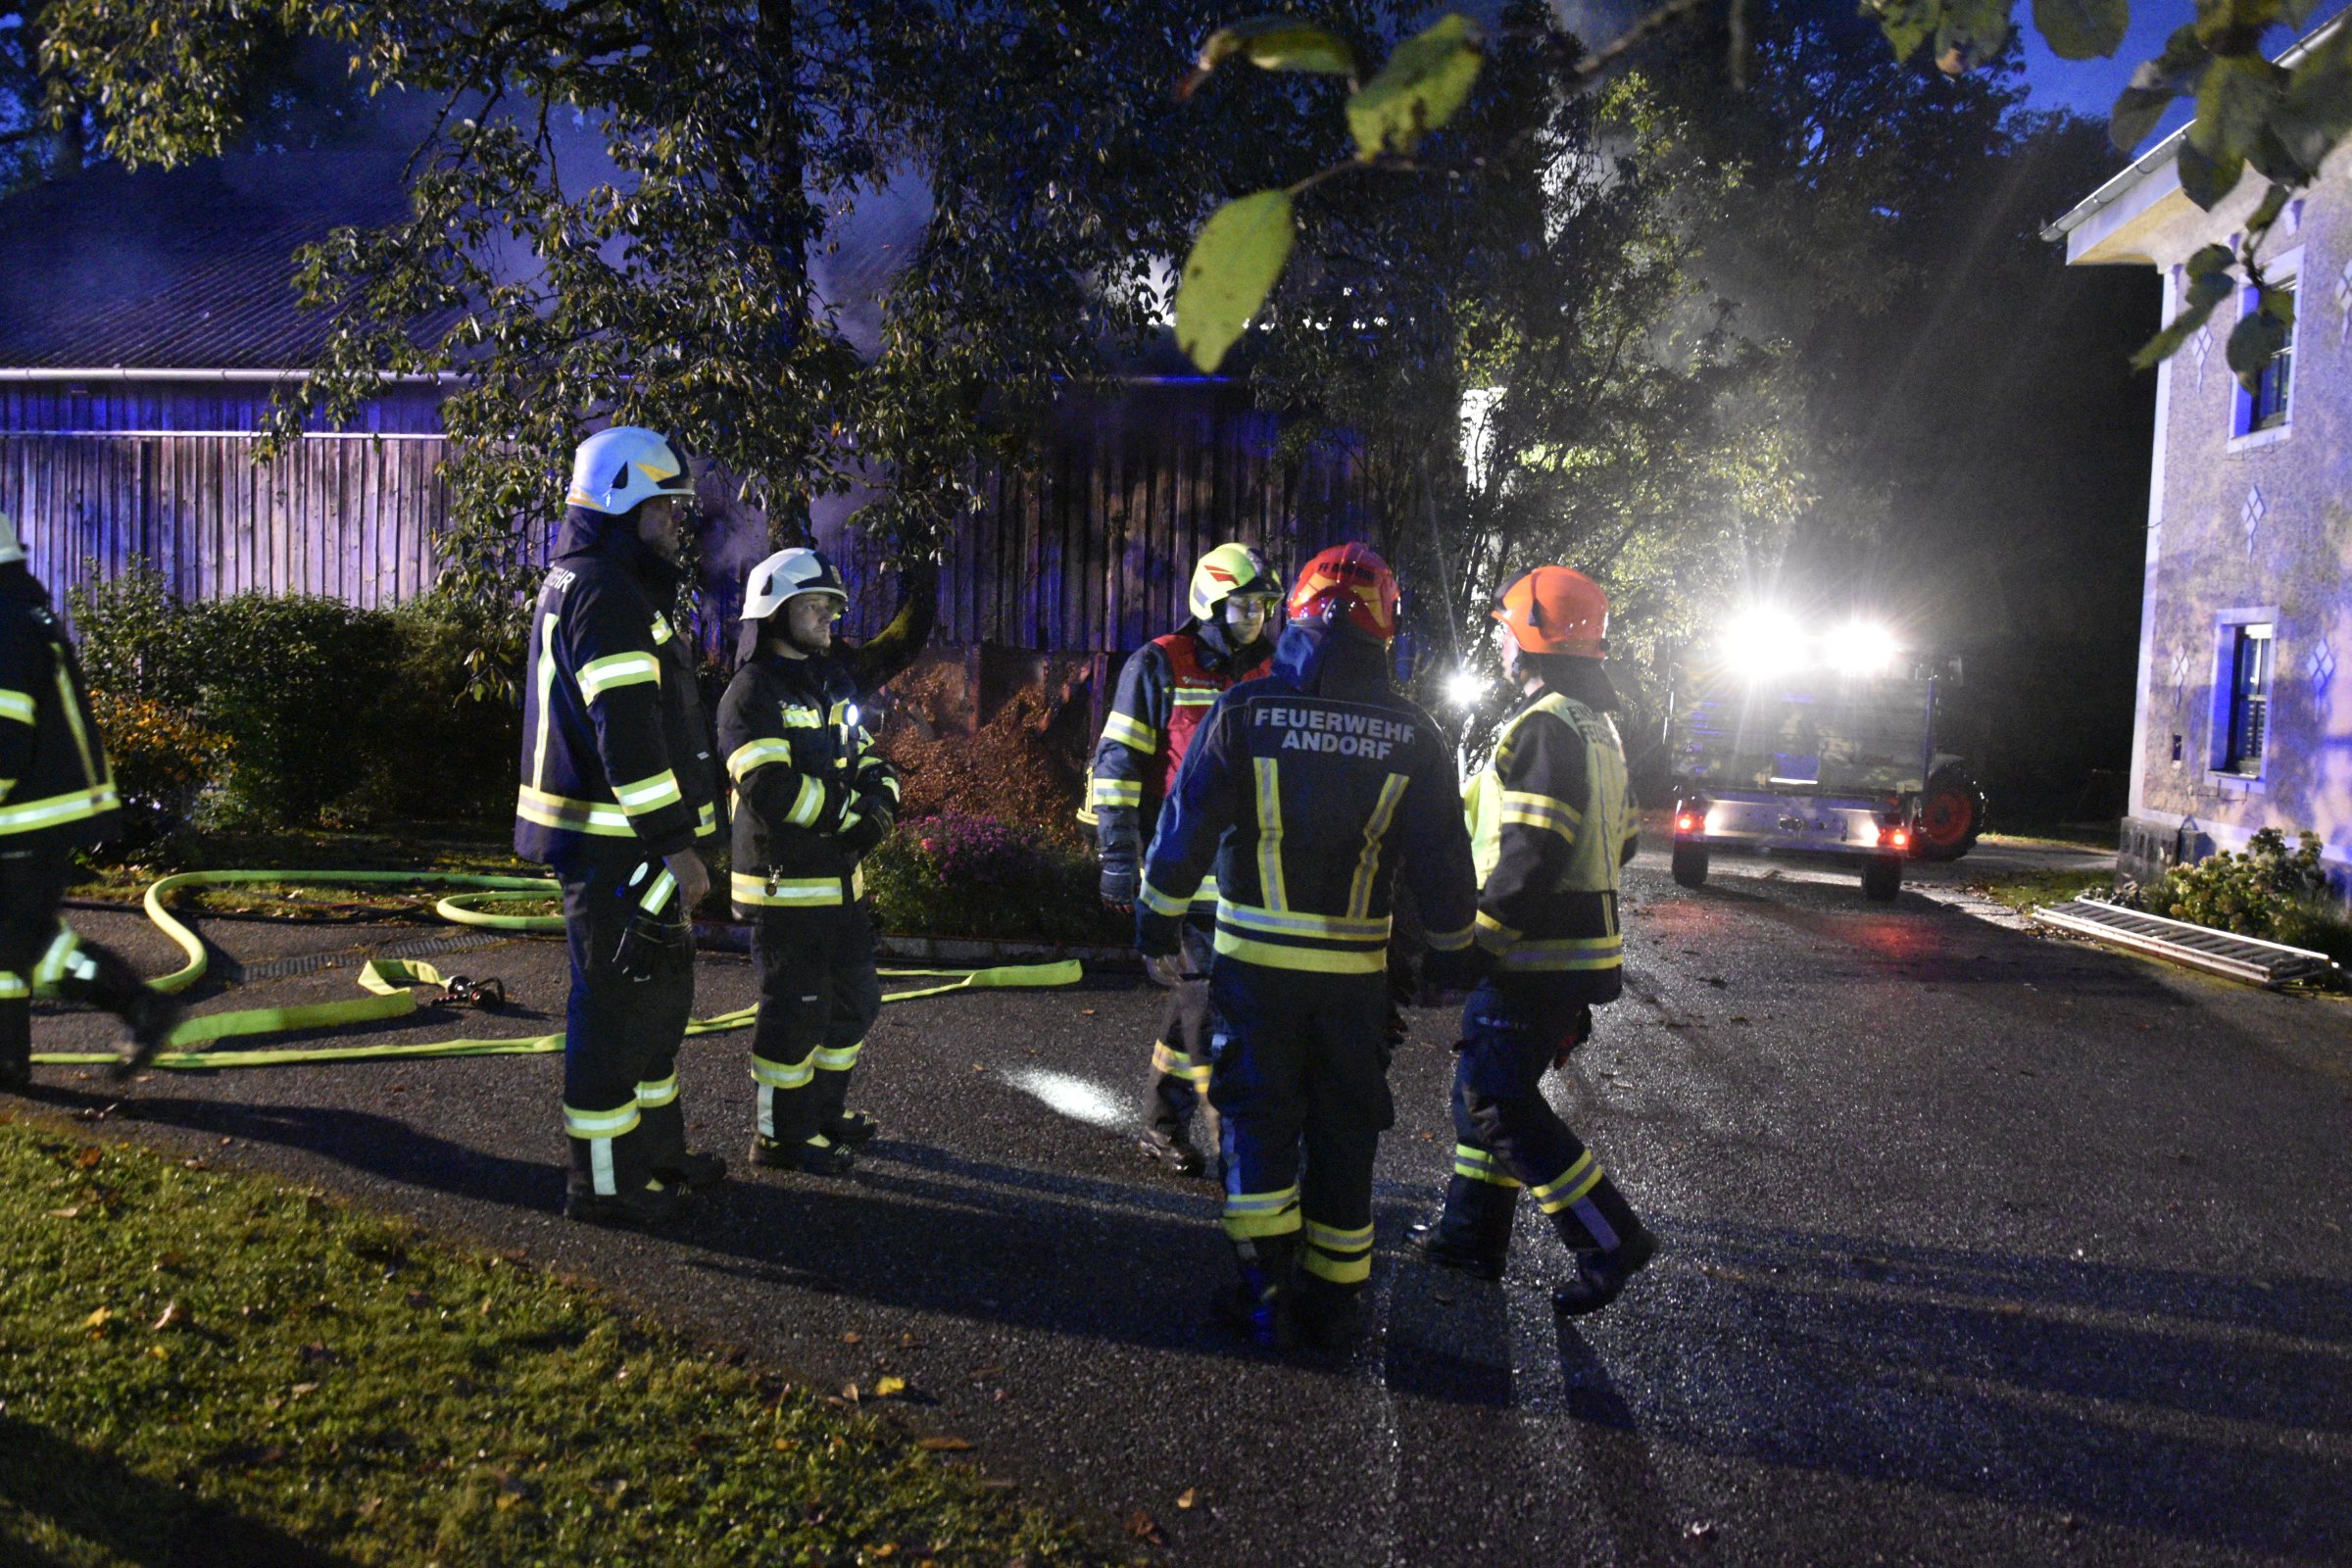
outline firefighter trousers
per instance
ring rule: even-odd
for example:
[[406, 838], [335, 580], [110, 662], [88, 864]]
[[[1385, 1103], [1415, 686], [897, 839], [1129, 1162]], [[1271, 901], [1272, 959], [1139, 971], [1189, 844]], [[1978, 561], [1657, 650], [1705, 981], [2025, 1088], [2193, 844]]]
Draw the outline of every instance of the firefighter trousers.
[[1171, 991], [1152, 1052], [1152, 1072], [1145, 1108], [1150, 1127], [1181, 1141], [1209, 1084], [1211, 1066], [1208, 1045], [1209, 972], [1213, 958], [1213, 922], [1198, 918], [1186, 920], [1181, 933], [1181, 977]]
[[827, 1128], [844, 1114], [850, 1078], [882, 1004], [870, 914], [862, 902], [804, 908], [762, 907], [754, 941], [760, 996], [753, 1045], [752, 1075], [757, 1085], [757, 1129], [761, 1137], [794, 1145], [827, 1138]]
[[34, 994], [92, 1004], [128, 1020], [136, 1010], [160, 1004], [127, 962], [103, 947], [80, 938], [60, 916], [72, 873], [72, 850], [63, 846], [24, 851], [0, 851], [0, 1086], [22, 1085], [29, 1073], [31, 1003]]
[[1594, 1157], [1545, 1100], [1541, 1081], [1564, 1051], [1590, 1038], [1592, 1007], [1545, 977], [1489, 977], [1465, 1003], [1451, 1094], [1457, 1143], [1440, 1238], [1449, 1249], [1490, 1258], [1498, 1265], [1508, 1246], [1512, 1216], [1521, 1188], [1529, 1192], [1571, 1250], [1612, 1251], [1637, 1224], [1632, 1208]]
[[677, 1169], [685, 1152], [683, 1111], [678, 1100], [676, 1057], [691, 1012], [695, 980], [692, 936], [655, 950], [649, 978], [633, 979], [615, 960], [637, 901], [628, 879], [644, 859], [634, 856], [585, 858], [557, 867], [571, 968], [565, 1031], [564, 1112], [572, 1154], [571, 1183], [575, 1193], [605, 1197], [641, 1191], [656, 1172]]
[[1212, 1079], [1208, 1098], [1221, 1116], [1226, 1194], [1221, 1223], [1248, 1269], [1259, 1240], [1274, 1240], [1281, 1250], [1298, 1243], [1298, 1266], [1323, 1287], [1352, 1294], [1369, 1278], [1373, 1236], [1370, 1189], [1379, 1134], [1394, 1122], [1394, 1106], [1385, 1072], [1388, 991], [1385, 976], [1313, 973], [1261, 966], [1219, 955], [1210, 975]]

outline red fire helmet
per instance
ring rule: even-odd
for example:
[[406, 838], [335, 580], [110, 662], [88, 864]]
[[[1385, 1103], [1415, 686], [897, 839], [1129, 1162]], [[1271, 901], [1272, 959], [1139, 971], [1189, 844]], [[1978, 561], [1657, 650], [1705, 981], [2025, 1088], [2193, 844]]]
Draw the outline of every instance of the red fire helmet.
[[1287, 614], [1290, 621], [1318, 620], [1326, 624], [1346, 623], [1387, 645], [1395, 639], [1400, 594], [1394, 573], [1380, 556], [1361, 543], [1351, 542], [1321, 551], [1301, 570], [1288, 600]]
[[1547, 564], [1521, 576], [1505, 588], [1492, 616], [1509, 627], [1523, 652], [1555, 654], [1598, 660], [1605, 657], [1609, 606], [1606, 592], [1585, 575], [1565, 566]]

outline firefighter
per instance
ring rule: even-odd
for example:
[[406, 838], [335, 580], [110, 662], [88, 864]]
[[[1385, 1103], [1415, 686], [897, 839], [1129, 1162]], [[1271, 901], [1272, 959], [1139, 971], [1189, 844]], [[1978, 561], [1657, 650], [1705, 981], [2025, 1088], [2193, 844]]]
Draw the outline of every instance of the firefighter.
[[[1238, 682], [1264, 672], [1272, 650], [1266, 624], [1283, 592], [1281, 580], [1255, 549], [1228, 542], [1201, 556], [1191, 578], [1188, 621], [1138, 650], [1126, 662], [1094, 760], [1090, 800], [1097, 821], [1102, 902], [1120, 913], [1129, 912], [1137, 896], [1143, 851], [1189, 745], [1217, 695]], [[1190, 1120], [1209, 1077], [1205, 1025], [1215, 883], [1205, 879], [1183, 927], [1176, 979], [1155, 1040], [1144, 1105], [1143, 1151], [1183, 1176], [1201, 1173], [1204, 1159], [1192, 1139]]]
[[684, 1213], [691, 1191], [724, 1179], [724, 1160], [687, 1148], [675, 1062], [695, 989], [691, 913], [710, 886], [696, 844], [716, 834], [716, 773], [690, 653], [664, 612], [682, 581], [679, 506], [695, 492], [683, 464], [663, 436], [637, 426], [611, 426], [580, 443], [550, 567], [533, 613], [514, 845], [519, 857], [549, 865], [559, 880], [572, 970], [565, 1032], [564, 1112], [572, 1155], [565, 1209], [571, 1219], [600, 1224], [662, 1224]]
[[35, 995], [91, 1003], [118, 1015], [128, 1035], [115, 1077], [126, 1077], [167, 1042], [181, 1013], [177, 1001], [143, 984], [124, 959], [79, 937], [59, 918], [76, 847], [100, 842], [119, 815], [120, 802], [74, 652], [42, 584], [29, 573], [12, 516], [0, 512], [0, 1090], [23, 1090], [29, 1084], [31, 1001]]
[[1434, 722], [1394, 689], [1387, 664], [1398, 608], [1396, 579], [1378, 556], [1358, 543], [1326, 550], [1306, 565], [1293, 590], [1270, 675], [1238, 685], [1216, 701], [1177, 776], [1138, 896], [1139, 948], [1157, 966], [1179, 953], [1195, 891], [1213, 864], [1218, 886], [1211, 975], [1211, 1102], [1223, 1118], [1224, 1230], [1235, 1246], [1242, 1283], [1220, 1305], [1259, 1345], [1288, 1346], [1294, 1331], [1324, 1350], [1342, 1350], [1361, 1333], [1361, 1290], [1370, 1273], [1372, 1171], [1378, 1134], [1394, 1121], [1386, 1075], [1392, 882], [1401, 871], [1416, 900], [1434, 969], [1455, 970], [1472, 951], [1474, 872], [1447, 746]]
[[721, 700], [718, 736], [736, 795], [731, 890], [735, 912], [758, 923], [755, 947], [760, 996], [750, 1069], [757, 1086], [757, 1125], [749, 1156], [759, 1166], [839, 1176], [854, 1164], [854, 1150], [879, 1132], [873, 1117], [845, 1109], [849, 1081], [881, 1004], [873, 933], [858, 863], [888, 834], [900, 806], [900, 781], [864, 725], [858, 700], [893, 672], [878, 667], [885, 639], [837, 655], [833, 625], [848, 609], [847, 586], [825, 555], [794, 547], [765, 558], [749, 574], [744, 612], [745, 659]]
[[1555, 1311], [1571, 1317], [1604, 1308], [1652, 1256], [1657, 1244], [1591, 1152], [1546, 1102], [1540, 1081], [1592, 1032], [1592, 1008], [1619, 997], [1623, 955], [1617, 906], [1621, 871], [1637, 841], [1622, 745], [1612, 717], [1618, 702], [1603, 665], [1609, 603], [1600, 587], [1571, 568], [1544, 564], [1508, 585], [1494, 615], [1502, 668], [1524, 698], [1498, 729], [1493, 760], [1468, 788], [1467, 806], [1480, 880], [1476, 938], [1493, 968], [1464, 1004], [1452, 1095], [1457, 1144], [1443, 1214], [1415, 1239], [1431, 1261], [1494, 1279], [1501, 1277], [1519, 1192], [1528, 1190], [1572, 1252], [1573, 1272], [1552, 1294]]

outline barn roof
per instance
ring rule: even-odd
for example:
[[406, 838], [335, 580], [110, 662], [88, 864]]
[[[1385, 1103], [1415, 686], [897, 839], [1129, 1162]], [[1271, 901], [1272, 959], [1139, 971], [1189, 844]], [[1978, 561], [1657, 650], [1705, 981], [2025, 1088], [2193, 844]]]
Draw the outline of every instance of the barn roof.
[[244, 156], [169, 171], [99, 165], [70, 178], [31, 187], [0, 203], [0, 368], [283, 369], [311, 365], [330, 329], [328, 314], [301, 309], [292, 281], [294, 251], [341, 225], [388, 223], [405, 211], [399, 160], [382, 152], [304, 151]]

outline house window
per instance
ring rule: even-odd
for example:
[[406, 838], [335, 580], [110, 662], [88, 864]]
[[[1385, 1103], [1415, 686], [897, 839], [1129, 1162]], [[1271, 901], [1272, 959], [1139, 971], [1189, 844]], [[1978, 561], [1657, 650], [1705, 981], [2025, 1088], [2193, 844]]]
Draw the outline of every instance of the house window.
[[2268, 736], [2268, 710], [2271, 694], [2275, 656], [2274, 626], [2269, 623], [2250, 623], [2223, 628], [2230, 641], [2228, 725], [2221, 771], [2251, 777], [2261, 776]]
[[[2279, 428], [2287, 422], [2291, 386], [2291, 376], [2295, 332], [2290, 326], [2284, 344], [2260, 374], [2248, 400], [2246, 431]], [[2295, 294], [2292, 287], [2278, 290], [2292, 300]]]

